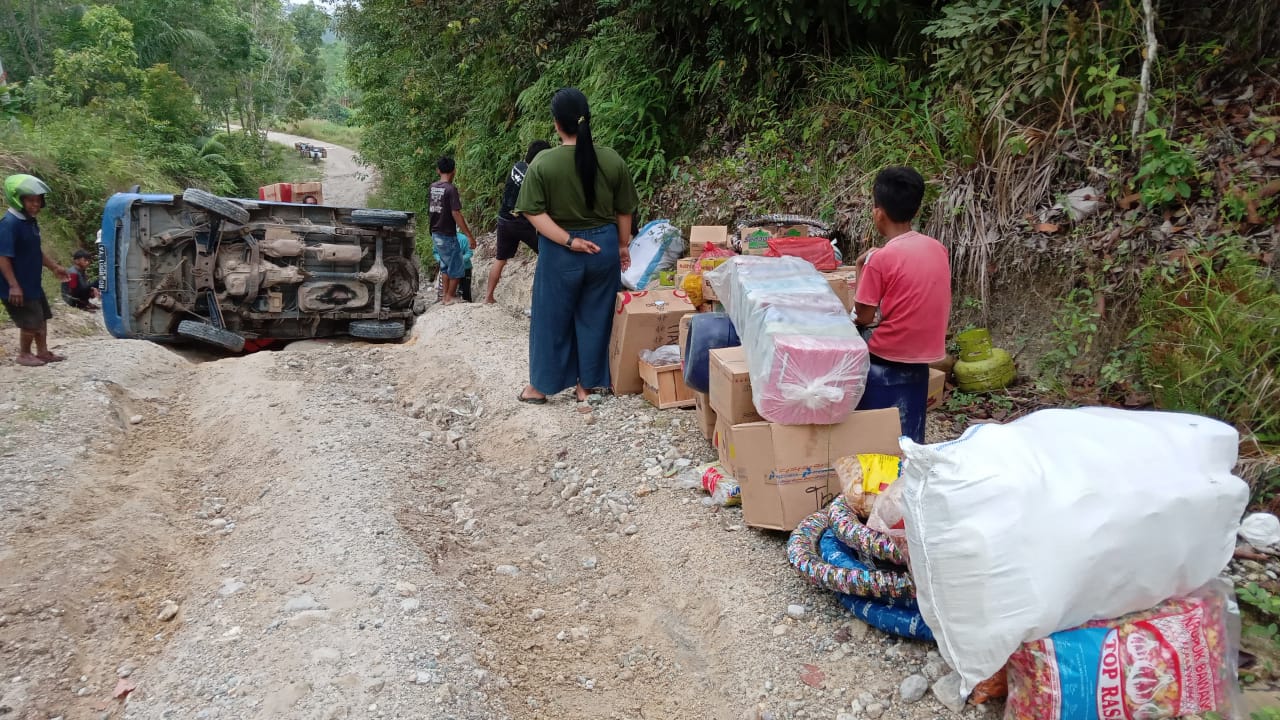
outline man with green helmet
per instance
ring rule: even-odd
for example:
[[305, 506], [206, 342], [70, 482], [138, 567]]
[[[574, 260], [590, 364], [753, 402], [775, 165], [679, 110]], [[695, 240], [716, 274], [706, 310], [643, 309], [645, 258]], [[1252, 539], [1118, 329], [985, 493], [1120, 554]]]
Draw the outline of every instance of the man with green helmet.
[[63, 281], [67, 279], [67, 271], [43, 251], [36, 217], [45, 205], [45, 197], [50, 191], [46, 184], [33, 175], [11, 175], [4, 181], [4, 195], [10, 207], [0, 220], [0, 301], [20, 331], [20, 347], [17, 364], [33, 367], [66, 359], [51, 352], [47, 346], [47, 322], [53, 316], [41, 283], [42, 267], [47, 268]]

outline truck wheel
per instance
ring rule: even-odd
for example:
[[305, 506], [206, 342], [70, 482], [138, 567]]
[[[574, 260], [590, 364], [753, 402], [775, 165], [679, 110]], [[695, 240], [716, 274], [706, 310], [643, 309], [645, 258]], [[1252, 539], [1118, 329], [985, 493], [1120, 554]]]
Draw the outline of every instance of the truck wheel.
[[191, 206], [220, 216], [240, 225], [248, 224], [250, 217], [248, 210], [227, 199], [219, 197], [206, 191], [195, 188], [189, 188], [184, 191], [182, 196], [185, 203]]
[[375, 321], [364, 320], [350, 322], [349, 334], [354, 337], [365, 339], [386, 340], [400, 339], [406, 334], [405, 324], [401, 321]]
[[238, 334], [206, 323], [190, 320], [184, 320], [179, 322], [177, 329], [177, 334], [183, 337], [197, 340], [234, 352], [241, 352], [245, 345], [245, 338]]
[[407, 225], [410, 217], [408, 213], [402, 211], [373, 209], [356, 209], [351, 211], [351, 224], [361, 226], [382, 226], [401, 227]]

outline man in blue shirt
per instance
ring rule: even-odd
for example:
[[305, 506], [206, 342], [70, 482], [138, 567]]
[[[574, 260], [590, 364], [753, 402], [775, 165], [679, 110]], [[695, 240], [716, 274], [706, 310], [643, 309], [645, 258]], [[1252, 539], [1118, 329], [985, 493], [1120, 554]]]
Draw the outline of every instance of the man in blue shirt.
[[[47, 321], [53, 317], [41, 283], [42, 268], [47, 268], [63, 281], [67, 280], [67, 272], [43, 251], [36, 217], [45, 205], [45, 196], [50, 190], [44, 182], [30, 175], [12, 175], [4, 181], [4, 193], [10, 207], [0, 220], [0, 301], [20, 332], [20, 350], [16, 360], [19, 365], [35, 367], [66, 359], [51, 352], [47, 345]], [[36, 353], [32, 353], [33, 342]]]

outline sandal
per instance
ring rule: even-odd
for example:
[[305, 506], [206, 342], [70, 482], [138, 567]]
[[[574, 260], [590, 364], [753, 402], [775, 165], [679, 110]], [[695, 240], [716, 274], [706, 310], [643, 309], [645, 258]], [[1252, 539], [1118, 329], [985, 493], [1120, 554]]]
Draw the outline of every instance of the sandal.
[[522, 389], [517, 396], [517, 400], [520, 402], [535, 405], [544, 405], [548, 402], [546, 397], [539, 398], [533, 397], [526, 397]]
[[15, 358], [15, 362], [19, 365], [29, 367], [40, 367], [46, 365], [46, 361], [42, 360], [36, 356], [32, 355], [20, 355]]
[[66, 357], [51, 352], [45, 355], [36, 355], [37, 358], [45, 363], [53, 363], [65, 361]]

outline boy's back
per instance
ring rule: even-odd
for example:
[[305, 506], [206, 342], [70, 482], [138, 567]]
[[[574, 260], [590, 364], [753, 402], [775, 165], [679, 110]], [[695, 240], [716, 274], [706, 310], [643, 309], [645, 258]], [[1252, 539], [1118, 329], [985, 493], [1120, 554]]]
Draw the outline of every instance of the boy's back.
[[871, 353], [885, 360], [904, 363], [929, 363], [945, 357], [945, 341], [951, 304], [951, 276], [948, 252], [940, 242], [919, 232], [911, 231], [895, 237], [868, 257], [858, 279], [856, 302], [880, 307], [881, 321], [872, 334], [868, 343]]

